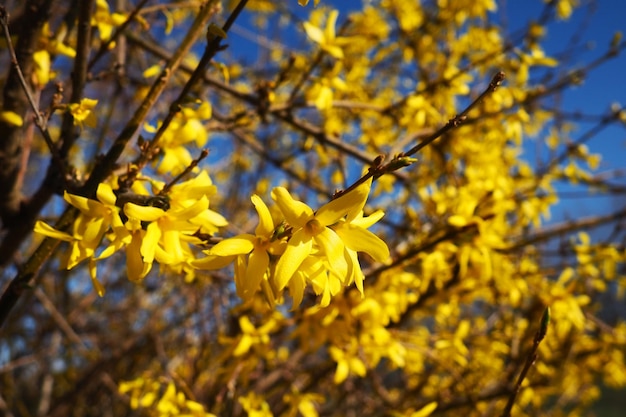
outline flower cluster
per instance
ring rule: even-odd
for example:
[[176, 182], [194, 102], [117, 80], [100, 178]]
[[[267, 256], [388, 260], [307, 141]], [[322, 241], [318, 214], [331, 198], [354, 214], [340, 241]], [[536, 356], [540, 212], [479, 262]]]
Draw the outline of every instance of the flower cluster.
[[238, 293], [243, 299], [250, 298], [260, 287], [272, 305], [285, 287], [289, 288], [295, 307], [302, 301], [305, 287], [310, 284], [317, 295], [321, 295], [320, 306], [328, 306], [331, 297], [339, 292], [342, 287], [355, 283], [358, 289], [363, 292], [363, 275], [356, 252], [365, 252], [377, 261], [384, 262], [389, 258], [389, 250], [383, 241], [367, 229], [383, 216], [383, 212], [378, 211], [367, 217], [363, 217], [363, 209], [371, 187], [371, 179], [315, 210], [302, 202], [294, 199], [284, 187], [274, 188], [271, 194], [285, 221], [274, 223], [268, 208], [258, 196], [253, 196], [252, 201], [259, 216], [259, 223], [254, 234], [243, 234], [224, 240], [207, 251], [208, 257], [194, 263], [196, 267], [209, 269], [222, 267], [225, 262], [235, 262], [235, 277]]
[[[174, 272], [183, 273], [192, 279], [194, 270], [190, 265], [195, 258], [191, 246], [201, 244], [202, 240], [194, 235], [198, 233], [213, 233], [228, 223], [221, 215], [209, 209], [209, 197], [217, 191], [206, 172], [202, 171], [197, 177], [185, 182], [172, 186], [167, 196], [150, 197], [139, 185], [132, 191], [142, 191], [142, 194], [130, 193], [115, 193], [110, 185], [105, 183], [100, 184], [97, 191], [97, 201], [65, 192], [64, 199], [80, 211], [74, 223], [71, 234], [57, 230], [41, 221], [36, 222], [35, 232], [71, 243], [66, 256], [65, 267], [70, 270], [84, 260], [88, 260], [91, 278], [98, 293], [103, 296], [105, 290], [97, 278], [96, 261], [106, 258], [123, 249], [126, 254], [126, 263], [128, 278], [136, 282], [142, 280], [151, 269], [154, 261]], [[153, 181], [153, 188], [162, 189], [162, 184]], [[97, 253], [102, 244], [104, 249]], [[108, 243], [103, 245], [105, 238]]]
[[[207, 173], [203, 170], [196, 178], [173, 186], [165, 196], [148, 197], [146, 190], [136, 187], [141, 193], [115, 193], [109, 184], [100, 184], [95, 200], [65, 192], [65, 200], [80, 211], [71, 234], [57, 230], [41, 221], [36, 222], [35, 232], [71, 243], [65, 261], [65, 267], [70, 270], [84, 260], [88, 260], [91, 278], [98, 293], [103, 296], [105, 290], [97, 278], [96, 262], [124, 249], [128, 278], [136, 282], [142, 280], [152, 268], [154, 260], [171, 272], [186, 274], [188, 279], [193, 279], [195, 269], [218, 269], [235, 262], [235, 282], [239, 296], [245, 300], [250, 299], [260, 287], [270, 304], [274, 305], [284, 288], [288, 287], [296, 307], [302, 301], [305, 287], [310, 284], [317, 295], [322, 295], [320, 305], [327, 306], [331, 297], [339, 292], [342, 287], [354, 283], [363, 294], [363, 277], [357, 253], [364, 252], [381, 263], [389, 257], [389, 250], [383, 241], [367, 229], [383, 216], [383, 212], [378, 211], [367, 217], [363, 217], [363, 209], [371, 187], [371, 179], [315, 211], [304, 203], [294, 199], [284, 187], [277, 187], [272, 192], [272, 197], [285, 220], [276, 223], [264, 202], [254, 194], [251, 199], [260, 219], [254, 234], [242, 234], [223, 240], [207, 251], [207, 258], [197, 259], [191, 246], [201, 246], [204, 242], [198, 235], [216, 232], [228, 223], [221, 215], [209, 209], [209, 198], [216, 190]], [[153, 189], [160, 190], [164, 185], [153, 180]]]

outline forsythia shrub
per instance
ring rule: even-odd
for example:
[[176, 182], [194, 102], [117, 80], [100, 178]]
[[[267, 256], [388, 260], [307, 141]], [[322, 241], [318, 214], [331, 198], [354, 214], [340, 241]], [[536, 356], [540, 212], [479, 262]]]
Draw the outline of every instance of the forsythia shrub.
[[[34, 19], [32, 34], [21, 30], [16, 49], [31, 41], [30, 56], [18, 55], [27, 78], [6, 77], [5, 91], [37, 93], [32, 105], [6, 94], [0, 126], [9, 143], [15, 132], [29, 132], [30, 141], [14, 146], [32, 161], [51, 163], [46, 172], [24, 165], [18, 182], [2, 167], [4, 185], [2, 262], [14, 275], [0, 301], [3, 337], [0, 341], [0, 409], [20, 415], [279, 416], [391, 415], [395, 416], [580, 415], [601, 397], [601, 388], [626, 386], [626, 323], [622, 313], [609, 308], [625, 289], [623, 211], [546, 226], [562, 184], [579, 184], [594, 192], [620, 192], [610, 179], [595, 174], [600, 160], [586, 134], [577, 135], [554, 96], [581, 82], [586, 72], [617, 57], [625, 45], [617, 35], [604, 54], [583, 68], [565, 68], [541, 46], [551, 21], [569, 19], [579, 2], [568, 0], [546, 2], [544, 16], [511, 35], [494, 21], [499, 3], [489, 0], [423, 2], [399, 0], [364, 1], [349, 7], [340, 2], [283, 1], [113, 2], [98, 0], [82, 4], [27, 2], [31, 7], [5, 6], [13, 13]], [[626, 123], [626, 112], [616, 105], [600, 119], [597, 128]], [[537, 164], [525, 154], [530, 138], [545, 146], [547, 156]], [[35, 191], [32, 198], [11, 206], [12, 191], [24, 183]], [[252, 63], [250, 45], [235, 36], [256, 40], [263, 48], [257, 64]], [[591, 232], [600, 225], [614, 228], [607, 238]], [[37, 303], [13, 305], [32, 292]], [[25, 373], [20, 358], [39, 365]], [[14, 27], [3, 13], [5, 33]], [[41, 110], [33, 119], [31, 105]]]

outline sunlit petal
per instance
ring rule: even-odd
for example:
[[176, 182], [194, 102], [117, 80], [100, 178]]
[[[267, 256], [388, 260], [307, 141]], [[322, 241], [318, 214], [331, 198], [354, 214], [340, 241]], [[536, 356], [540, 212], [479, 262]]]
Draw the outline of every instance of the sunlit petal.
[[145, 263], [141, 254], [141, 247], [142, 241], [140, 233], [134, 233], [132, 239], [126, 250], [126, 266], [128, 279], [133, 282], [137, 282], [144, 278], [147, 273], [150, 270], [152, 263]]
[[326, 26], [324, 33], [327, 42], [332, 41], [335, 39], [335, 30], [336, 22], [338, 17], [339, 11], [335, 9], [330, 12], [327, 19]]
[[371, 177], [370, 179], [357, 187], [353, 190], [326, 204], [319, 209], [315, 216], [316, 219], [322, 224], [326, 226], [334, 224], [340, 219], [348, 214], [356, 213], [358, 214], [363, 208], [369, 194], [371, 183]]
[[204, 196], [198, 200], [193, 204], [189, 206], [182, 210], [176, 212], [176, 218], [182, 220], [187, 220], [192, 218], [198, 215], [208, 209], [209, 205], [209, 201], [207, 197]]
[[287, 222], [292, 226], [303, 227], [306, 223], [313, 215], [313, 210], [305, 204], [292, 198], [289, 192], [284, 187], [277, 187], [273, 189], [271, 194], [273, 199], [279, 207]]
[[322, 44], [324, 41], [324, 35], [323, 31], [319, 28], [313, 25], [308, 22], [304, 22], [303, 25], [306, 33], [309, 37], [310, 39], [319, 44]]
[[34, 232], [40, 234], [60, 240], [69, 242], [76, 240], [73, 236], [68, 234], [64, 232], [59, 231], [50, 226], [47, 223], [37, 220], [34, 227]]
[[160, 239], [161, 235], [161, 231], [156, 223], [151, 223], [147, 228], [146, 233], [142, 241], [141, 246], [141, 254], [143, 258], [144, 262], [153, 262], [154, 260], [156, 248]]
[[218, 243], [210, 249], [209, 254], [217, 256], [228, 256], [246, 254], [250, 253], [254, 247], [253, 243], [255, 239], [255, 237], [251, 235], [240, 235], [226, 239]]
[[234, 260], [235, 256], [224, 257], [220, 256], [209, 256], [199, 259], [194, 260], [190, 263], [194, 268], [210, 270], [220, 269], [228, 265]]
[[283, 289], [292, 277], [305, 258], [311, 253], [312, 245], [312, 241], [308, 235], [302, 230], [297, 230], [291, 238], [284, 253], [280, 258], [276, 267], [275, 275], [276, 285], [279, 291]]
[[378, 210], [366, 217], [363, 217], [363, 211], [357, 213], [355, 217], [351, 217], [349, 214], [345, 221], [353, 225], [361, 227], [366, 229], [370, 227], [376, 223], [383, 218], [385, 214], [383, 210]]
[[103, 286], [97, 278], [97, 274], [96, 263], [93, 259], [89, 261], [88, 266], [90, 277], [95, 290], [99, 297], [103, 297], [105, 293], [105, 290]]
[[106, 183], [100, 183], [97, 190], [97, 197], [99, 201], [106, 205], [115, 206], [116, 200], [117, 198], [110, 185]]
[[348, 269], [346, 261], [344, 257], [344, 244], [340, 238], [335, 232], [328, 228], [324, 228], [324, 231], [315, 236], [314, 240], [321, 248], [328, 261], [331, 271], [337, 274], [341, 277], [342, 281], [345, 281]]
[[349, 225], [345, 225], [336, 229], [336, 232], [347, 247], [358, 252], [366, 252], [378, 262], [383, 262], [387, 261], [390, 255], [389, 250], [385, 242], [369, 231], [361, 228]]
[[153, 221], [157, 220], [165, 215], [165, 211], [159, 208], [150, 206], [143, 206], [132, 203], [126, 203], [123, 210], [126, 216], [144, 221]]
[[89, 201], [86, 197], [70, 194], [66, 191], [64, 191], [64, 198], [66, 202], [75, 207], [85, 214], [89, 214], [90, 210], [90, 206]]
[[301, 272], [296, 272], [292, 278], [289, 282], [288, 287], [291, 295], [293, 299], [292, 309], [297, 308], [301, 303], [303, 299], [304, 290], [306, 283], [304, 276]]
[[261, 281], [267, 270], [269, 263], [269, 255], [263, 250], [255, 250], [250, 255], [248, 261], [248, 267], [246, 272], [245, 281], [243, 284], [243, 295], [244, 299], [248, 299], [252, 297], [259, 287]]
[[269, 210], [265, 204], [260, 197], [256, 195], [252, 195], [251, 199], [253, 204], [254, 205], [259, 217], [259, 223], [255, 230], [255, 234], [258, 236], [268, 236], [273, 233], [274, 227], [273, 220]]

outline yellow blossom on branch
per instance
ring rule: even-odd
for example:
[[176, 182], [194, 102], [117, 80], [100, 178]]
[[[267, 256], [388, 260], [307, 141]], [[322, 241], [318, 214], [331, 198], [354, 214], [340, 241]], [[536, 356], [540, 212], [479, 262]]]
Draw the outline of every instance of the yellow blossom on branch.
[[74, 119], [74, 124], [81, 126], [86, 125], [90, 127], [95, 127], [97, 122], [96, 116], [92, 111], [98, 103], [98, 100], [85, 98], [78, 103], [72, 103], [68, 105], [68, 110], [72, 115]]
[[[263, 279], [267, 280], [270, 263], [270, 254], [279, 255], [284, 249], [284, 243], [274, 238], [276, 226], [273, 221], [269, 210], [260, 197], [254, 194], [251, 198], [259, 217], [259, 223], [255, 230], [255, 234], [243, 234], [221, 241], [207, 252], [210, 256], [207, 261], [199, 260], [194, 264], [199, 267], [213, 265], [220, 267], [219, 263], [213, 262], [213, 259], [222, 257], [234, 259], [235, 256], [241, 257], [241, 261], [235, 269], [235, 282], [239, 296], [244, 299], [249, 299], [257, 290]], [[266, 289], [266, 296], [273, 298]]]
[[[272, 197], [279, 207], [287, 222], [294, 230], [284, 253], [277, 263], [274, 280], [279, 291], [286, 286], [307, 257], [314, 253], [319, 253], [334, 269], [347, 270], [349, 266], [358, 267], [358, 265], [348, 265], [353, 263], [353, 258], [345, 256], [346, 248], [363, 251], [371, 255], [376, 261], [383, 262], [388, 258], [389, 252], [385, 243], [370, 232], [356, 223], [352, 224], [362, 210], [370, 190], [371, 178], [353, 190], [328, 203], [315, 212], [307, 205], [292, 198], [286, 188], [278, 187], [272, 191]], [[332, 226], [341, 227], [341, 232], [337, 233]], [[347, 284], [350, 277], [345, 276], [342, 283]], [[358, 244], [359, 239], [366, 239], [363, 245]]]
[[332, 10], [328, 16], [325, 29], [322, 29], [308, 22], [303, 23], [305, 31], [310, 39], [319, 44], [321, 48], [332, 56], [338, 59], [344, 58], [342, 47], [348, 43], [350, 39], [343, 37], [336, 37], [335, 27], [339, 12], [336, 10]]

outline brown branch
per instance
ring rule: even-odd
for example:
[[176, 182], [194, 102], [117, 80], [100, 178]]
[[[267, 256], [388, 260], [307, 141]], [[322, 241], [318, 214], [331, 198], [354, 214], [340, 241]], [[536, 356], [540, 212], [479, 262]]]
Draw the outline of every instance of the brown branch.
[[506, 406], [502, 414], [502, 417], [510, 417], [512, 408], [516, 398], [521, 388], [521, 386], [531, 367], [536, 361], [538, 356], [537, 353], [539, 345], [546, 335], [550, 319], [550, 309], [548, 306], [544, 311], [541, 320], [540, 327], [535, 334], [532, 347], [527, 356], [527, 358], [523, 368], [511, 393]]
[[[73, 116], [67, 111], [63, 118], [61, 130], [61, 149], [53, 143], [46, 131], [42, 131], [52, 155], [52, 162], [49, 166], [44, 180], [38, 189], [28, 201], [23, 204], [15, 221], [0, 246], [0, 265], [4, 265], [9, 262], [15, 252], [23, 241], [31, 232], [36, 217], [55, 192], [60, 193], [66, 189], [74, 190], [69, 182], [70, 178], [65, 160], [71, 147], [78, 136], [77, 129], [73, 122]], [[90, 48], [91, 28], [91, 17], [95, 0], [81, 2], [79, 8], [76, 56], [72, 73], [72, 83], [71, 102], [79, 102], [82, 96], [87, 76], [87, 60]], [[41, 117], [38, 111], [34, 108], [35, 115]]]
[[[135, 179], [138, 172], [157, 154], [153, 151], [158, 148], [159, 141], [184, 104], [191, 90], [204, 75], [208, 66], [216, 54], [224, 48], [221, 44], [222, 40], [220, 36], [213, 34], [210, 30], [206, 33], [208, 42], [202, 57], [200, 61], [176, 99], [170, 104], [170, 110], [162, 122], [154, 137], [148, 144], [145, 150], [133, 164], [138, 168], [124, 179], [124, 186], [129, 187]], [[243, 10], [248, 0], [240, 0], [221, 29], [225, 34], [227, 32]]]
[[[41, 29], [49, 16], [52, 0], [32, 0], [27, 2], [24, 8], [25, 12], [18, 33], [18, 41], [15, 50], [11, 52], [11, 59], [12, 63], [3, 90], [2, 111], [12, 111], [18, 115], [24, 120], [30, 104], [36, 116], [40, 116], [29, 88], [26, 81], [30, 79], [34, 66], [33, 53], [38, 41]], [[22, 126], [18, 126], [4, 121], [0, 121], [0, 175], [0, 217], [3, 223], [3, 227], [9, 229], [15, 224], [14, 219], [19, 214], [21, 201], [20, 166], [24, 143], [23, 139], [24, 131]], [[0, 10], [4, 36], [7, 40], [7, 45], [12, 48], [8, 26], [8, 14], [3, 6]]]
[[[82, 190], [82, 194], [90, 196], [94, 194], [99, 184], [107, 178], [114, 169], [118, 158], [123, 152], [128, 142], [133, 136], [165, 88], [170, 77], [199, 35], [214, 11], [213, 7], [207, 5], [198, 14], [190, 30], [178, 49], [155, 82], [142, 103], [117, 138], [107, 154], [99, 161]], [[58, 240], [46, 237], [16, 275], [0, 298], [0, 329], [7, 318], [10, 312], [26, 289], [33, 285], [38, 271], [59, 244]], [[55, 225], [56, 230], [65, 230], [74, 220], [79, 210], [69, 206]], [[9, 248], [12, 253], [18, 248]], [[0, 256], [4, 256], [0, 250]]]
[[383, 166], [382, 161], [377, 159], [372, 162], [370, 170], [349, 187], [335, 194], [332, 198], [336, 198], [356, 188], [371, 178], [375, 179], [385, 174], [388, 174], [411, 164], [414, 160], [410, 157], [449, 131], [460, 126], [467, 118], [467, 114], [483, 100], [487, 96], [494, 92], [504, 80], [506, 75], [500, 70], [492, 79], [488, 87], [472, 102], [460, 113], [456, 115], [443, 126], [439, 129], [430, 135], [425, 137], [422, 141], [407, 151], [396, 156], [389, 162]]
[[201, 8], [192, 26], [176, 51], [170, 58], [152, 86], [142, 103], [133, 116], [122, 130], [107, 153], [102, 157], [94, 168], [82, 191], [83, 195], [90, 195], [94, 193], [99, 183], [106, 179], [114, 169], [118, 159], [124, 151], [128, 143], [135, 134], [167, 85], [172, 75], [177, 69], [206, 24], [215, 11], [214, 5], [217, 1], [211, 0], [205, 7]]
[[[78, 14], [77, 37], [76, 55], [72, 73], [72, 90], [70, 96], [70, 103], [78, 103], [83, 97], [83, 93], [87, 78], [87, 67], [90, 48], [92, 30], [91, 29], [91, 20], [96, 0], [80, 1]], [[63, 118], [61, 130], [61, 134], [62, 142], [60, 150], [61, 157], [66, 157], [78, 136], [78, 131], [76, 126], [74, 126], [74, 118], [70, 112], [66, 112]], [[47, 175], [54, 176], [53, 172], [49, 171]]]
[[120, 26], [116, 28], [114, 33], [106, 41], [102, 43], [100, 47], [94, 56], [89, 62], [87, 68], [91, 69], [102, 56], [108, 51], [111, 44], [116, 41], [140, 12], [144, 6], [149, 0], [141, 0], [135, 7], [126, 20]]
[[604, 216], [592, 216], [572, 221], [568, 221], [545, 229], [530, 236], [518, 238], [518, 240], [506, 248], [497, 251], [503, 253], [510, 253], [525, 247], [549, 240], [555, 237], [568, 233], [583, 229], [595, 227], [617, 220], [622, 219], [626, 217], [626, 208]]

